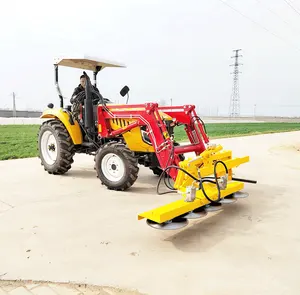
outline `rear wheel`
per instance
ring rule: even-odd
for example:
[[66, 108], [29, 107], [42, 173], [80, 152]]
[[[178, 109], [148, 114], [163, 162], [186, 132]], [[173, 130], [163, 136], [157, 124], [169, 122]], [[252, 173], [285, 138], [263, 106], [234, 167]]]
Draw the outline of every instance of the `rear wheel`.
[[126, 190], [132, 186], [138, 177], [139, 168], [138, 165], [138, 160], [134, 156], [133, 152], [128, 149], [125, 144], [116, 142], [112, 142], [104, 145], [98, 151], [95, 157], [95, 167], [97, 172], [97, 176], [106, 187], [111, 190], [119, 190], [123, 191]]
[[70, 169], [73, 162], [74, 150], [74, 146], [71, 138], [68, 132], [63, 124], [58, 120], [51, 120], [43, 123], [39, 129], [38, 138], [38, 145], [39, 157], [41, 161], [41, 165], [45, 167], [43, 168], [50, 174], [64, 174]]

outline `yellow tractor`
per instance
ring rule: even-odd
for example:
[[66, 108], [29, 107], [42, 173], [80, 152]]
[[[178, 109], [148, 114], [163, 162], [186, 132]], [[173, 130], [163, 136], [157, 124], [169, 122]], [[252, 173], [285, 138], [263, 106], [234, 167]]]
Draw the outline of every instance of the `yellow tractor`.
[[[57, 58], [54, 64], [55, 74], [55, 82], [60, 101], [60, 107], [55, 109], [52, 102], [40, 117], [48, 119], [41, 125], [38, 136], [39, 157], [44, 168], [50, 174], [65, 174], [71, 167], [75, 153], [83, 153], [94, 155], [96, 173], [102, 184], [112, 190], [128, 190], [138, 178], [139, 164], [150, 168], [154, 173], [160, 176], [158, 186], [162, 180], [171, 192], [178, 192], [183, 196], [180, 200], [156, 209], [139, 214], [138, 219], [146, 218], [149, 225], [156, 228], [171, 229], [176, 229], [187, 224], [188, 218], [201, 217], [206, 212], [219, 209], [225, 203], [230, 203], [241, 197], [246, 197], [245, 193], [241, 192], [244, 186], [244, 182], [256, 182], [251, 180], [233, 179], [232, 174], [232, 169], [243, 163], [249, 161], [249, 157], [237, 158], [233, 159], [230, 151], [222, 151], [222, 146], [213, 146], [209, 142], [204, 123], [196, 113], [194, 105], [166, 106], [160, 106], [155, 102], [140, 104], [128, 104], [129, 86], [124, 86], [119, 93], [123, 96], [127, 95], [127, 102], [123, 104], [114, 104], [108, 99], [104, 99], [97, 87], [97, 74], [105, 68], [114, 67], [126, 67], [122, 64], [86, 57], [81, 58]], [[73, 104], [64, 106], [64, 98], [59, 87], [58, 76], [58, 66], [63, 66], [82, 69], [85, 84], [82, 91], [72, 98]], [[174, 135], [174, 128], [183, 128], [186, 132], [189, 143], [181, 146], [176, 141]], [[94, 80], [93, 85], [86, 71], [92, 71]], [[185, 153], [194, 153], [195, 157], [185, 159]]]

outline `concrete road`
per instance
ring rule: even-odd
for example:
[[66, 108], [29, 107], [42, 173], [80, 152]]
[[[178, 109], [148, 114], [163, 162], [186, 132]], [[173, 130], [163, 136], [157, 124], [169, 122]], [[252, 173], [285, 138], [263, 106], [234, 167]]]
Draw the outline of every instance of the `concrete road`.
[[0, 162], [0, 279], [15, 279], [86, 283], [132, 289], [151, 295], [172, 294], [223, 295], [231, 294], [256, 295], [299, 294], [300, 252], [299, 212], [300, 204], [299, 194], [300, 184], [300, 132], [295, 132], [239, 138], [213, 140], [224, 145], [224, 149], [232, 149], [235, 156], [249, 155], [251, 161], [235, 169], [236, 177], [245, 177], [258, 180], [258, 184], [245, 184], [250, 197], [228, 206], [222, 211], [208, 214], [205, 218], [192, 222], [186, 227], [177, 231], [159, 231], [148, 227], [144, 220], [138, 221], [137, 214], [178, 198], [176, 194], [157, 196], [155, 190], [158, 179], [147, 169], [141, 167], [139, 179], [131, 190], [126, 192], [113, 192], [106, 190], [95, 176], [92, 157], [77, 155], [72, 169], [66, 176], [51, 176], [44, 172], [37, 159], [12, 160]]

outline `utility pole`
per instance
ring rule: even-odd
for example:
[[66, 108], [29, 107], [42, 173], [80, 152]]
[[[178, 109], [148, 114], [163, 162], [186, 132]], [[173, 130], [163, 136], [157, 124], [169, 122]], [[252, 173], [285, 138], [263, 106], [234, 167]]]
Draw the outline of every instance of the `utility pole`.
[[13, 117], [14, 117], [18, 116], [16, 114], [16, 102], [15, 101], [16, 97], [15, 92], [12, 93], [13, 97]]
[[172, 99], [173, 101], [172, 97], [170, 100], [171, 102], [171, 107], [172, 105]]
[[240, 106], [239, 87], [239, 73], [241, 73], [239, 70], [239, 66], [243, 64], [239, 64], [239, 57], [243, 56], [238, 54], [241, 49], [236, 49], [238, 50], [232, 50], [235, 52], [235, 56], [230, 57], [235, 59], [235, 63], [229, 66], [234, 66], [234, 71], [230, 74], [233, 74], [233, 82], [232, 93], [230, 101], [229, 117], [239, 117], [240, 115]]

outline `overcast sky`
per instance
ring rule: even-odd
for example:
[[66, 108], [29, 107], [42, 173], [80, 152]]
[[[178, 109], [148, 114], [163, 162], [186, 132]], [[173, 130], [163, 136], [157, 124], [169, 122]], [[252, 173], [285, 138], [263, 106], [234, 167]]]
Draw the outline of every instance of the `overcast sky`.
[[[242, 48], [240, 87], [241, 115], [252, 115], [256, 103], [256, 113], [270, 115], [300, 115], [300, 15], [288, 5], [287, 1], [300, 12], [300, 0], [223, 0], [238, 11], [233, 10], [218, 0], [187, 0], [183, 1], [167, 0], [108, 0], [62, 1], [11, 0], [1, 3], [0, 32], [0, 43], [1, 63], [0, 80], [1, 86], [0, 107], [12, 107], [12, 91], [17, 93], [17, 108], [44, 109], [49, 101], [58, 106], [59, 102], [54, 85], [53, 59], [57, 56], [88, 55], [120, 62], [127, 65], [127, 69], [107, 68], [98, 74], [98, 86], [102, 94], [114, 101], [124, 101], [119, 92], [124, 85], [130, 86], [130, 102], [135, 103], [173, 99], [173, 104], [193, 103], [200, 107], [200, 112], [223, 115], [228, 113], [232, 84], [231, 68], [233, 49]], [[63, 94], [69, 97], [79, 82], [81, 70], [60, 68], [60, 78]], [[245, 15], [248, 19], [240, 15], [237, 11]]]

